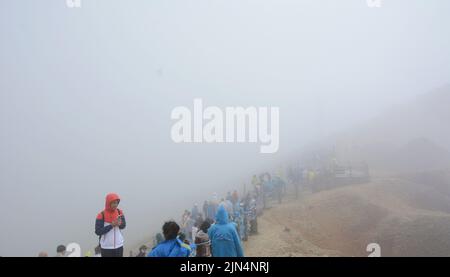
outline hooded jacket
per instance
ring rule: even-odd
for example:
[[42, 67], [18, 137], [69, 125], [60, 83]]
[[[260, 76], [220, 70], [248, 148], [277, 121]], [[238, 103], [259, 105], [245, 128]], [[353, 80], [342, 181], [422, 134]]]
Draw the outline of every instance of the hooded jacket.
[[216, 223], [210, 227], [208, 231], [208, 235], [211, 241], [211, 248], [213, 257], [243, 257], [244, 255], [242, 248], [240, 239], [238, 234], [236, 228], [235, 224], [229, 222], [228, 218], [228, 214], [225, 208], [220, 204], [216, 216]]
[[189, 257], [190, 253], [190, 251], [178, 238], [170, 240], [166, 240], [158, 244], [148, 255], [148, 257]]
[[[122, 211], [118, 208], [114, 209], [111, 208], [111, 202], [118, 200], [120, 201], [120, 197], [115, 193], [111, 193], [106, 196], [105, 209], [97, 215], [95, 226], [95, 231], [96, 235], [100, 236], [100, 245], [102, 249], [115, 249], [119, 248], [123, 246], [124, 242], [123, 236], [121, 230], [125, 228], [126, 224], [125, 217]], [[121, 224], [117, 227], [113, 227], [111, 224], [112, 222], [117, 220], [120, 215], [121, 219]]]

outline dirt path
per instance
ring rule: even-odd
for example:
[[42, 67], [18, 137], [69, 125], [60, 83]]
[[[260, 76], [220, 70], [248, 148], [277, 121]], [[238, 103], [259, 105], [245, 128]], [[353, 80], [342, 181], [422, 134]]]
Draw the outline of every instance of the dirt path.
[[339, 256], [339, 252], [320, 248], [306, 238], [301, 232], [301, 228], [298, 228], [288, 219], [295, 215], [295, 211], [298, 209], [302, 199], [285, 199], [281, 205], [275, 204], [269, 209], [265, 210], [263, 215], [258, 218], [258, 228], [259, 234], [250, 236], [248, 241], [244, 242], [244, 247], [245, 255], [249, 257], [284, 256], [300, 257], [303, 256]]
[[381, 247], [383, 256], [450, 256], [450, 204], [447, 197], [429, 186], [400, 179], [392, 178], [376, 179], [371, 183], [341, 187], [316, 193], [303, 193], [299, 200], [287, 199], [281, 205], [275, 204], [258, 218], [259, 234], [251, 237], [244, 244], [244, 249], [246, 256], [367, 256], [366, 246], [370, 243], [378, 243]]

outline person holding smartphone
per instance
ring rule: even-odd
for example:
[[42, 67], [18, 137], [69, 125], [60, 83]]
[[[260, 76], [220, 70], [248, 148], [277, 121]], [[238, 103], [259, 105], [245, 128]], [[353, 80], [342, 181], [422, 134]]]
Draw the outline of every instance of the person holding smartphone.
[[120, 198], [116, 193], [111, 193], [106, 196], [105, 209], [97, 215], [95, 226], [95, 232], [99, 237], [99, 244], [101, 251], [101, 257], [123, 257], [123, 250], [124, 240], [122, 230], [126, 227], [126, 223], [123, 211], [118, 208], [120, 202]]

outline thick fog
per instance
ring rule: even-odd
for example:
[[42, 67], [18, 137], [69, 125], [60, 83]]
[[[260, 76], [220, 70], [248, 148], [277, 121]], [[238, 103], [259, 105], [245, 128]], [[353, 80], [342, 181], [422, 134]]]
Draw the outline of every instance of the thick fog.
[[[271, 168], [292, 156], [304, 146], [329, 135], [355, 126], [382, 114], [391, 107], [413, 101], [419, 95], [448, 84], [450, 73], [450, 2], [445, 0], [409, 0], [383, 1], [382, 8], [369, 8], [365, 0], [331, 1], [322, 0], [194, 1], [156, 1], [82, 0], [81, 8], [68, 8], [65, 0], [5, 0], [0, 3], [0, 204], [1, 213], [0, 256], [36, 256], [40, 250], [54, 255], [57, 244], [80, 243], [83, 252], [93, 249], [99, 239], [94, 232], [95, 216], [104, 208], [105, 194], [116, 191], [121, 197], [120, 205], [127, 219], [126, 247], [130, 248], [150, 238], [168, 218], [179, 220], [184, 209], [210, 198], [212, 194], [242, 188], [252, 175]], [[194, 98], [202, 98], [204, 106], [279, 107], [280, 118], [279, 151], [272, 154], [261, 154], [257, 143], [173, 143], [170, 134], [175, 120], [171, 119], [171, 111], [178, 105], [193, 109]]]

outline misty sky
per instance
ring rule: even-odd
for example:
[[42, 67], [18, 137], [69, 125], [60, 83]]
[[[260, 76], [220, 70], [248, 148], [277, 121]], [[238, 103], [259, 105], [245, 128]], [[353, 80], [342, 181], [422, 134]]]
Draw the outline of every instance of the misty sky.
[[[92, 250], [98, 240], [94, 232], [95, 215], [104, 207], [104, 197], [109, 192], [118, 192], [128, 225], [124, 234], [128, 248], [149, 237], [168, 218], [179, 220], [182, 211], [196, 201], [200, 203], [215, 191], [222, 192], [241, 187], [251, 176], [315, 139], [358, 123], [382, 113], [385, 109], [450, 82], [450, 2], [446, 0], [385, 0], [381, 9], [369, 9], [365, 0], [300, 0], [154, 1], [82, 0], [82, 8], [68, 9], [64, 0], [0, 0], [0, 208], [2, 212], [0, 240], [0, 255], [36, 256], [42, 249], [54, 256], [57, 244], [80, 243], [83, 251]], [[174, 144], [170, 137], [172, 108], [182, 105], [191, 108], [195, 97], [202, 98], [205, 106], [280, 106], [280, 150], [275, 154], [259, 154], [259, 144]]]

